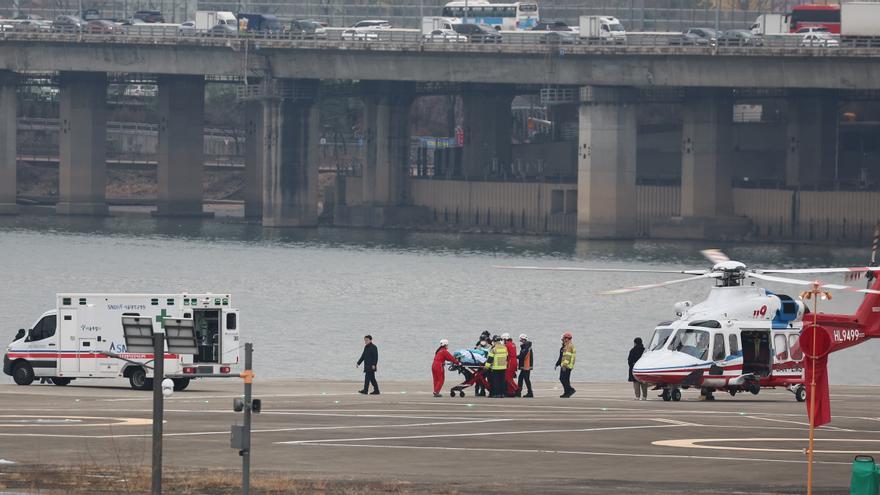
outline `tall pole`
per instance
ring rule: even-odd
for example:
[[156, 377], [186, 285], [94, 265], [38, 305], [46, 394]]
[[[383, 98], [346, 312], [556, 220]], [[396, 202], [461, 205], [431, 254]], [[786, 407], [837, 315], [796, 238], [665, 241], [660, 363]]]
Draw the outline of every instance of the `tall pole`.
[[163, 452], [162, 445], [164, 406], [163, 402], [162, 383], [164, 376], [164, 329], [159, 329], [153, 335], [154, 353], [153, 400], [152, 439], [152, 495], [162, 495], [162, 456]]
[[242, 374], [244, 379], [244, 428], [242, 458], [242, 491], [243, 495], [249, 495], [250, 446], [251, 442], [250, 436], [252, 413], [252, 381], [254, 375], [252, 371], [252, 359], [253, 343], [245, 343], [245, 370]]
[[720, 30], [720, 16], [721, 4], [722, 0], [716, 0], [715, 22], [715, 28], [716, 32]]

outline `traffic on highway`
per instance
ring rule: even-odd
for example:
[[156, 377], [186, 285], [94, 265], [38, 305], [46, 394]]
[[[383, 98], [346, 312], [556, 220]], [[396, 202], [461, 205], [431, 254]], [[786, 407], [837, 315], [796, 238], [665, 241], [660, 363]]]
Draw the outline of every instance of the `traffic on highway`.
[[680, 32], [628, 32], [620, 20], [612, 16], [582, 15], [575, 26], [562, 21], [542, 19], [537, 4], [527, 1], [502, 4], [476, 0], [468, 2], [456, 0], [446, 4], [439, 15], [421, 18], [421, 29], [401, 28], [384, 19], [365, 19], [348, 26], [331, 26], [319, 19], [282, 19], [270, 14], [197, 11], [194, 19], [179, 23], [166, 23], [161, 12], [153, 10], [137, 11], [128, 19], [106, 19], [96, 10], [83, 11], [81, 15], [63, 14], [51, 21], [32, 14], [21, 14], [12, 19], [0, 19], [0, 39], [13, 40], [48, 38], [73, 42], [139, 42], [140, 38], [159, 38], [164, 43], [190, 43], [214, 39], [224, 39], [356, 44], [398, 43], [426, 45], [540, 45], [559, 48], [561, 54], [566, 48], [582, 45], [609, 47], [689, 47], [693, 49], [716, 51], [729, 49], [744, 50], [775, 48], [812, 50], [831, 54], [843, 48], [880, 48], [880, 3], [854, 2], [837, 5], [801, 5], [784, 14], [761, 14], [751, 26], [722, 31], [706, 26], [695, 26]]

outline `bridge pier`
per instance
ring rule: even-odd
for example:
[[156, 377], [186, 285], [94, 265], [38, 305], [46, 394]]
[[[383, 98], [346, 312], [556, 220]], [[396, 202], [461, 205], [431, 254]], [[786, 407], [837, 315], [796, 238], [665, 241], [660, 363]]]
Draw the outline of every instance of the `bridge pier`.
[[157, 158], [158, 198], [156, 216], [204, 216], [203, 207], [203, 185], [204, 151], [203, 133], [204, 121], [204, 92], [205, 84], [203, 76], [172, 76], [162, 75], [158, 81], [159, 121]]
[[64, 215], [105, 215], [109, 212], [106, 200], [106, 118], [107, 78], [104, 72], [62, 72], [60, 78], [59, 178], [59, 198], [55, 212]]
[[708, 90], [687, 91], [683, 106], [681, 194], [680, 216], [652, 224], [651, 235], [657, 237], [699, 239], [709, 239], [740, 238], [749, 232], [751, 224], [747, 218], [734, 216], [732, 177], [733, 98]]
[[19, 210], [16, 202], [17, 192], [17, 147], [16, 143], [17, 125], [17, 111], [16, 78], [15, 73], [3, 70], [0, 74], [0, 214], [16, 214]]
[[786, 111], [786, 157], [785, 180], [786, 187], [798, 188], [818, 186], [822, 178], [822, 164], [829, 156], [833, 159], [837, 129], [835, 120], [837, 116], [835, 111], [836, 101], [822, 99], [818, 97], [792, 96], [787, 100]]
[[512, 162], [512, 118], [511, 105], [514, 95], [495, 88], [493, 91], [474, 91], [463, 94], [464, 144], [462, 152], [462, 170], [465, 178], [481, 178], [492, 175], [492, 164], [497, 167], [496, 173], [500, 172], [502, 167], [509, 167]]
[[636, 109], [632, 93], [626, 88], [586, 86], [581, 89], [579, 115], [577, 232], [579, 238], [626, 238], [635, 236], [636, 224], [636, 158], [637, 140]]
[[412, 206], [407, 187], [410, 164], [410, 110], [415, 97], [415, 83], [377, 81], [362, 83], [364, 107], [366, 157], [362, 177], [363, 189], [362, 193], [363, 201], [361, 205], [338, 205], [334, 215], [334, 223], [338, 225], [379, 227], [429, 221], [430, 215], [426, 208]]
[[257, 135], [262, 135], [260, 151], [262, 183], [262, 225], [268, 227], [317, 227], [318, 164], [316, 160], [320, 120], [314, 97], [317, 92], [317, 81], [297, 80], [287, 82], [299, 97], [288, 99], [271, 97], [261, 100], [262, 115], [256, 130]]
[[248, 101], [245, 105], [245, 184], [244, 189], [245, 217], [249, 219], [258, 219], [262, 217], [263, 202], [262, 165], [262, 153], [265, 136], [265, 130], [262, 117], [262, 104], [258, 101]]

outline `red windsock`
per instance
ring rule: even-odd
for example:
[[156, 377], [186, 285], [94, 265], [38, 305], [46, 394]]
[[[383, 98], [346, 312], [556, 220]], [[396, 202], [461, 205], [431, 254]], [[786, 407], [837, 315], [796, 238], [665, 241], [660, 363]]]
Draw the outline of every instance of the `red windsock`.
[[[826, 329], [820, 326], [809, 325], [804, 328], [799, 338], [799, 343], [805, 354], [804, 363], [804, 381], [808, 391], [806, 404], [808, 417], [814, 411], [813, 426], [819, 426], [829, 423], [831, 419], [830, 396], [828, 383], [827, 362], [832, 343], [830, 332]], [[814, 410], [812, 405], [814, 398], [816, 402]]]

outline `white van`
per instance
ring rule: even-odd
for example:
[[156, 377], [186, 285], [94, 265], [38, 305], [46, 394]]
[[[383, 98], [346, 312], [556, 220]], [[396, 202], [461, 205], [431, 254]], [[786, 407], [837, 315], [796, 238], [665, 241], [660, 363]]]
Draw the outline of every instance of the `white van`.
[[622, 44], [626, 43], [626, 31], [618, 19], [611, 16], [580, 16], [579, 23], [579, 32], [581, 39], [593, 41], [598, 41], [607, 43]]
[[156, 325], [161, 325], [165, 318], [192, 319], [196, 336], [196, 350], [194, 354], [181, 355], [166, 353], [164, 364], [166, 377], [173, 378], [175, 389], [184, 390], [193, 378], [229, 375], [233, 366], [239, 363], [239, 311], [233, 307], [230, 294], [57, 294], [55, 309], [44, 312], [28, 330], [22, 328], [7, 347], [3, 362], [3, 373], [12, 376], [17, 385], [29, 385], [37, 378], [48, 378], [56, 385], [66, 385], [76, 378], [129, 378], [131, 387], [137, 390], [152, 389], [152, 368], [153, 354], [132, 353], [127, 351], [122, 324], [122, 316], [148, 317]]

